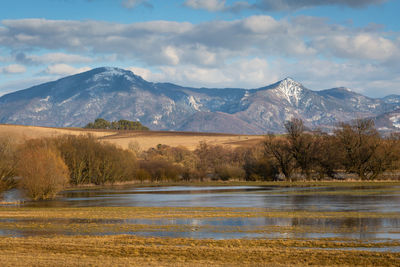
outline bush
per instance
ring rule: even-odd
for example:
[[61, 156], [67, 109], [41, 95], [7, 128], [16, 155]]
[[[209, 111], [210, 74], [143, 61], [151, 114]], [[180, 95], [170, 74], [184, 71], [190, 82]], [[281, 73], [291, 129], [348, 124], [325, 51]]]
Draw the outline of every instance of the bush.
[[239, 180], [243, 180], [245, 176], [245, 172], [242, 167], [226, 165], [216, 166], [215, 171], [216, 177], [224, 181], [230, 180], [232, 179]]
[[68, 169], [61, 157], [54, 148], [46, 146], [41, 147], [29, 146], [24, 146], [19, 153], [17, 167], [17, 174], [21, 177], [19, 183], [20, 187], [24, 190], [27, 195], [34, 200], [54, 198], [56, 194], [64, 188], [68, 181], [69, 174]]
[[157, 160], [151, 160], [141, 161], [140, 164], [140, 168], [144, 170], [148, 173], [150, 174], [151, 180], [152, 181], [160, 182], [161, 181], [177, 181], [181, 178], [181, 174], [183, 173], [182, 167], [180, 167], [180, 166], [164, 160], [159, 160], [155, 159]]

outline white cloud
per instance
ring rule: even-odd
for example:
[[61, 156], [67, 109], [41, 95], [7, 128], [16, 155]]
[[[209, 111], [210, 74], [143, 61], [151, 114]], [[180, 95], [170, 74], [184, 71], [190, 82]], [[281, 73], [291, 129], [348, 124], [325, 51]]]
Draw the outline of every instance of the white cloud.
[[9, 74], [18, 74], [26, 72], [26, 70], [25, 66], [17, 64], [13, 64], [4, 67], [0, 67], [0, 73]]
[[282, 11], [295, 10], [323, 6], [341, 6], [353, 8], [362, 8], [371, 5], [377, 5], [389, 1], [387, 0], [258, 0], [253, 3], [249, 1], [234, 1], [231, 5], [227, 5], [225, 0], [185, 0], [185, 6], [195, 9], [201, 9], [213, 12], [218, 11], [225, 11], [238, 12], [243, 10], [247, 10], [276, 11]]
[[122, 6], [130, 9], [138, 6], [142, 4], [146, 6], [147, 7], [152, 7], [148, 0], [123, 0], [122, 2]]
[[184, 3], [185, 6], [195, 9], [204, 9], [210, 11], [219, 11], [224, 10], [226, 1], [224, 0], [186, 0]]
[[69, 63], [88, 63], [93, 61], [93, 59], [89, 57], [84, 56], [75, 54], [55, 53], [51, 53], [40, 55], [27, 55], [24, 53], [18, 53], [15, 58], [19, 62], [25, 64], [40, 64]]
[[380, 4], [385, 2], [388, 0], [322, 0], [324, 1], [318, 0], [258, 0], [252, 7], [252, 8], [269, 11], [274, 11], [293, 10], [313, 7], [318, 6], [344, 6], [354, 8], [361, 8], [366, 6]]
[[71, 75], [79, 73], [90, 70], [92, 68], [86, 67], [76, 68], [72, 66], [65, 64], [56, 64], [47, 67], [44, 72], [45, 74], [54, 75]]
[[[30, 49], [65, 50], [73, 54], [68, 56], [57, 53], [41, 56], [44, 60], [48, 59], [50, 63], [61, 63], [90, 62], [87, 57], [76, 55], [77, 51], [90, 54], [115, 54], [123, 58], [128, 58], [138, 60], [149, 65], [176, 64], [213, 65], [217, 62], [221, 64], [233, 56], [274, 56], [299, 57], [315, 55], [332, 56], [347, 59], [361, 59], [383, 61], [389, 60], [400, 55], [399, 32], [387, 33], [378, 29], [366, 31], [362, 29], [330, 24], [322, 19], [306, 17], [297, 17], [291, 20], [283, 19], [277, 20], [269, 16], [252, 16], [241, 20], [229, 21], [217, 21], [195, 24], [180, 22], [155, 21], [129, 24], [122, 24], [92, 21], [58, 21], [38, 19], [10, 20], [5, 20], [1, 23], [9, 30], [0, 34], [0, 45], [15, 49]], [[36, 56], [35, 61], [41, 61], [40, 57]], [[18, 36], [25, 36], [22, 42]]]
[[150, 81], [150, 80], [154, 80], [154, 75], [151, 71], [151, 70], [144, 68], [131, 66], [126, 69], [129, 70], [133, 72], [136, 75], [140, 76], [144, 79]]
[[[136, 62], [142, 66], [148, 66], [153, 72], [142, 69], [142, 76], [153, 80], [174, 82], [192, 86], [253, 87], [262, 86], [288, 76], [298, 77], [300, 81], [305, 81], [316, 89], [334, 86], [351, 86], [359, 91], [374, 94], [372, 84], [391, 86], [379, 89], [383, 92], [399, 93], [400, 84], [396, 85], [400, 76], [400, 32], [387, 32], [382, 28], [370, 26], [359, 28], [331, 23], [323, 18], [301, 16], [292, 18], [275, 19], [269, 16], [258, 15], [231, 21], [219, 20], [194, 24], [185, 22], [163, 21], [155, 21], [127, 24], [112, 23], [96, 21], [59, 21], [40, 19], [2, 20], [0, 28], [0, 47], [8, 51], [21, 51], [19, 64], [51, 64], [45, 72], [54, 75], [69, 75], [86, 69], [74, 65], [97, 62], [117, 63]], [[45, 54], [38, 55], [31, 51], [45, 51]], [[96, 57], [93, 62], [90, 57]], [[384, 80], [388, 82], [375, 83]], [[369, 84], [362, 87], [362, 83]]]
[[227, 65], [211, 68], [192, 65], [186, 65], [168, 66], [160, 67], [160, 72], [151, 72], [146, 76], [152, 81], [156, 81], [163, 82], [167, 81], [187, 86], [204, 87], [234, 87], [255, 88], [263, 86], [269, 83], [275, 82], [280, 77], [273, 72], [266, 60], [258, 58], [254, 58], [252, 59], [245, 59], [234, 61]]
[[393, 58], [400, 58], [400, 52], [399, 47], [400, 43], [375, 34], [363, 33], [359, 33], [353, 36], [347, 35], [337, 35], [321, 37], [315, 40], [316, 46], [320, 49], [328, 48], [326, 49], [335, 56], [343, 58], [351, 58], [368, 59], [380, 61], [389, 60]]
[[180, 61], [179, 54], [178, 50], [174, 47], [172, 46], [168, 46], [162, 49], [162, 54], [163, 56], [169, 64], [173, 65], [177, 65]]

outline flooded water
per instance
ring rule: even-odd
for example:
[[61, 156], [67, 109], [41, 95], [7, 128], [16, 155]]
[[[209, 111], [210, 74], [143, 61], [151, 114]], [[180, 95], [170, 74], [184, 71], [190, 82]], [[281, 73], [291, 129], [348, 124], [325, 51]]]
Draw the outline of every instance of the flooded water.
[[[259, 217], [215, 218], [189, 218], [145, 219], [135, 218], [119, 220], [102, 219], [90, 220], [75, 219], [38, 221], [23, 219], [0, 219], [0, 225], [16, 223], [27, 225], [34, 223], [42, 224], [46, 223], [53, 227], [48, 229], [0, 228], [0, 235], [23, 236], [47, 234], [94, 234], [98, 235], [131, 234], [147, 236], [205, 238], [223, 239], [228, 238], [302, 238], [306, 239], [323, 238], [354, 239], [365, 241], [379, 242], [383, 240], [400, 241], [400, 187], [383, 188], [385, 187], [325, 187], [227, 186], [204, 187], [190, 186], [158, 187], [127, 187], [100, 189], [83, 189], [63, 192], [57, 200], [33, 202], [26, 202], [21, 206], [34, 207], [194, 207], [237, 207], [244, 211], [246, 207], [265, 210], [284, 211], [337, 212], [369, 212], [381, 215], [373, 218], [322, 218], [310, 218], [306, 217], [292, 218]], [[82, 231], [79, 225], [90, 225], [94, 224], [102, 226], [92, 231]], [[66, 231], [64, 226], [78, 225], [75, 231]], [[399, 213], [398, 217], [385, 217], [385, 213]], [[399, 246], [386, 249], [398, 251]], [[13, 198], [9, 194], [8, 199]]]
[[[110, 207], [114, 206], [123, 207], [127, 206], [150, 207], [252, 207], [291, 211], [295, 210], [310, 211], [352, 211], [385, 212], [400, 212], [400, 186], [382, 194], [380, 193], [372, 194], [380, 188], [368, 187], [359, 188], [313, 187], [286, 187], [270, 186], [266, 187], [252, 186], [217, 186], [211, 187], [179, 186], [171, 187], [130, 187], [99, 189], [84, 189], [63, 192], [57, 200], [32, 202], [26, 202], [24, 206], [47, 207]], [[361, 194], [353, 194], [357, 191]], [[364, 192], [372, 192], [367, 194]]]

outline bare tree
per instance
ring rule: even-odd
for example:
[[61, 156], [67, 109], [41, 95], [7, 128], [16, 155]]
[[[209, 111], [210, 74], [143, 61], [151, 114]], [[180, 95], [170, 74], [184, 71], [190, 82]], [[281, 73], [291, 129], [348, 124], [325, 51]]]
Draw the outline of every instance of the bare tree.
[[284, 175], [287, 180], [291, 180], [293, 172], [295, 168], [295, 161], [291, 150], [289, 141], [285, 138], [280, 138], [271, 134], [266, 136], [264, 143], [265, 152], [268, 157], [272, 157], [276, 163], [280, 172]]
[[285, 128], [287, 132], [290, 146], [289, 147], [293, 157], [295, 160], [297, 165], [301, 170], [302, 174], [309, 178], [310, 178], [313, 166], [315, 154], [315, 148], [316, 143], [312, 135], [304, 133], [305, 127], [301, 119], [294, 118], [285, 123]]
[[381, 153], [384, 152], [382, 144], [382, 140], [374, 126], [374, 122], [369, 119], [358, 119], [350, 123], [341, 123], [335, 133], [338, 144], [338, 153], [341, 149], [342, 159], [342, 163], [348, 173], [355, 173], [363, 180], [369, 180], [375, 178], [386, 169], [384, 162], [387, 158], [386, 156]]

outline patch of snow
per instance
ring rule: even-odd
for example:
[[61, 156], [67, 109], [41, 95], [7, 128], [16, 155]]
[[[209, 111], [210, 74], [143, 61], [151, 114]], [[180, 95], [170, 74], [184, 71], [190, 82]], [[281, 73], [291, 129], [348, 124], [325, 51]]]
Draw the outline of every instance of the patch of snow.
[[132, 82], [134, 79], [129, 75], [127, 75], [127, 72], [121, 69], [116, 68], [106, 67], [104, 71], [93, 76], [93, 77], [91, 80], [91, 81], [96, 82], [103, 80], [109, 81], [116, 76], [122, 76], [126, 79]]
[[64, 105], [65, 104], [73, 100], [78, 96], [79, 96], [79, 94], [75, 94], [75, 95], [59, 103], [58, 106]]
[[246, 100], [247, 100], [250, 95], [249, 91], [246, 90], [245, 94], [244, 95], [241, 100], [241, 101]]
[[176, 105], [174, 101], [172, 100], [168, 100], [168, 104], [167, 102], [164, 106], [163, 104], [163, 111], [164, 111], [166, 115], [168, 115], [172, 113], [174, 108]]
[[197, 111], [200, 111], [200, 106], [201, 108], [202, 104], [197, 103], [194, 97], [192, 96], [191, 95], [188, 99], [189, 103], [190, 106]]
[[46, 98], [39, 100], [43, 102], [48, 102], [48, 101], [50, 98], [50, 96], [47, 96]]
[[45, 110], [49, 109], [48, 108], [47, 106], [41, 105], [43, 106], [34, 107], [33, 110], [35, 112], [39, 112]]
[[393, 126], [397, 128], [400, 128], [400, 114], [395, 114], [397, 115], [394, 115], [389, 118], [390, 120], [391, 121], [392, 121]]
[[277, 90], [281, 92], [284, 97], [289, 103], [297, 105], [302, 97], [303, 89], [301, 84], [295, 81], [290, 78], [286, 78], [280, 82], [278, 88], [277, 86]]
[[371, 108], [375, 109], [378, 105], [379, 104], [371, 104], [367, 106], [369, 107], [367, 108]]

